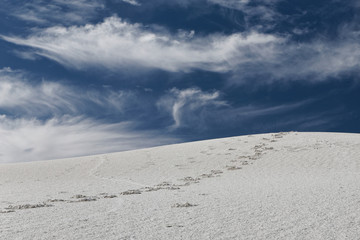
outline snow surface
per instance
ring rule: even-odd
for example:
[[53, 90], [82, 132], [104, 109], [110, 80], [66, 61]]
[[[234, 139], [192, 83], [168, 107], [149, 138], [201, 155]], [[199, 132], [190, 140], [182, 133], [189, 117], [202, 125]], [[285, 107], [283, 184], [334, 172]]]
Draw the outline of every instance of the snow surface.
[[68, 159], [14, 164], [0, 164], [0, 239], [187, 239], [360, 239], [360, 135], [336, 133], [290, 133], [252, 135], [172, 145], [140, 150]]

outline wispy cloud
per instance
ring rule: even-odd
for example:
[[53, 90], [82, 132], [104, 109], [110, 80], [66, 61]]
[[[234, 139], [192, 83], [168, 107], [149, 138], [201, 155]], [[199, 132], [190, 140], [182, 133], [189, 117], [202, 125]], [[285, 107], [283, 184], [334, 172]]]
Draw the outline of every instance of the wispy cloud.
[[281, 37], [253, 32], [228, 35], [215, 34], [203, 37], [192, 33], [187, 34], [185, 39], [183, 32], [178, 35], [173, 35], [165, 31], [158, 31], [139, 24], [130, 24], [117, 17], [111, 17], [96, 25], [87, 25], [79, 27], [53, 27], [41, 30], [26, 38], [2, 36], [4, 40], [20, 45], [28, 46], [34, 48], [33, 53], [56, 61], [67, 66], [82, 69], [92, 66], [106, 68], [113, 70], [119, 70], [129, 67], [155, 68], [173, 72], [178, 71], [189, 71], [193, 69], [199, 69], [211, 71], [223, 72], [232, 70], [235, 65], [255, 61], [266, 60], [270, 61], [274, 53], [274, 47], [285, 40]]
[[227, 8], [234, 9], [242, 11], [245, 15], [245, 19], [249, 20], [251, 18], [256, 17], [262, 20], [263, 22], [261, 23], [265, 24], [264, 20], [265, 21], [272, 21], [279, 16], [278, 12], [276, 10], [275, 5], [282, 0], [255, 0], [257, 1], [251, 0], [208, 0], [208, 2], [215, 4], [217, 4]]
[[239, 83], [256, 78], [264, 82], [279, 80], [301, 79], [311, 81], [320, 81], [330, 77], [336, 77], [342, 74], [359, 70], [360, 52], [359, 33], [350, 29], [344, 30], [343, 37], [335, 40], [316, 38], [310, 42], [300, 43], [293, 42], [288, 37], [275, 34], [264, 34], [253, 31], [228, 35], [220, 34], [214, 34], [203, 36], [198, 36], [193, 32], [186, 34], [182, 32], [176, 35], [168, 33], [165, 29], [157, 30], [138, 24], [131, 24], [117, 17], [110, 17], [100, 24], [92, 25], [65, 27], [53, 27], [40, 30], [25, 38], [18, 37], [0, 36], [5, 40], [20, 45], [31, 47], [30, 53], [48, 58], [58, 62], [70, 68], [83, 69], [94, 67], [116, 71], [121, 71], [130, 67], [140, 69], [159, 69], [172, 72], [187, 72], [198, 69], [207, 71], [232, 73], [234, 83]]
[[[29, 82], [27, 74], [23, 72], [5, 68], [0, 70], [0, 162], [28, 161], [59, 158], [125, 150], [172, 143], [181, 141], [176, 136], [191, 131], [193, 138], [202, 138], [210, 128], [214, 132], [225, 129], [246, 131], [251, 128], [256, 129], [263, 127], [269, 127], [270, 122], [257, 126], [259, 119], [266, 119], [277, 114], [285, 114], [305, 106], [313, 100], [276, 105], [267, 103], [262, 105], [245, 103], [241, 106], [235, 106], [225, 100], [223, 93], [217, 90], [205, 91], [197, 87], [181, 89], [173, 88], [162, 94], [150, 100], [134, 92], [112, 91], [107, 89], [85, 90], [58, 82], [41, 81], [37, 82]], [[161, 119], [156, 128], [150, 127], [144, 123]], [[106, 119], [109, 113], [114, 114], [121, 117], [114, 119]], [[89, 114], [90, 109], [101, 108]]]
[[[140, 109], [143, 104], [136, 93], [128, 91], [113, 91], [106, 88], [94, 90], [81, 90], [80, 88], [55, 82], [45, 81], [38, 82], [29, 80], [29, 76], [24, 72], [8, 68], [0, 69], [0, 162], [9, 162], [41, 160], [119, 151], [177, 142], [177, 139], [155, 130], [138, 130], [138, 125], [142, 124], [135, 119], [111, 121], [103, 118], [101, 114], [113, 114], [121, 117], [128, 114], [128, 108]], [[95, 110], [95, 113], [88, 113]]]
[[[198, 4], [204, 6], [208, 7], [212, 5], [217, 5], [225, 9], [233, 11], [241, 11], [243, 17], [245, 21], [245, 25], [252, 25], [250, 22], [255, 19], [261, 20], [261, 23], [256, 26], [259, 29], [266, 29], [272, 26], [273, 23], [281, 16], [276, 9], [276, 4], [284, 0], [174, 0], [170, 1], [166, 0], [154, 0], [150, 2], [148, 1], [140, 1], [149, 7], [154, 6], [158, 7], [164, 5], [169, 5], [181, 7], [187, 7]], [[228, 15], [230, 11], [226, 11]]]
[[32, 22], [39, 24], [47, 25], [62, 24], [75, 24], [84, 23], [95, 16], [96, 12], [104, 7], [103, 1], [95, 0], [78, 0], [74, 1], [70, 0], [54, 0], [50, 1], [40, 0], [33, 0], [24, 2], [18, 1], [11, 1], [8, 3], [4, 3], [7, 5], [2, 9], [7, 9], [6, 13], [25, 21]]
[[[203, 91], [197, 88], [179, 89], [174, 88], [169, 91], [167, 95], [163, 96], [157, 103], [158, 108], [171, 116], [174, 122], [169, 127], [171, 131], [191, 129], [192, 132], [201, 132], [218, 129], [242, 129], [246, 131], [247, 128], [252, 128], [259, 129], [260, 126], [255, 127], [252, 121], [256, 120], [257, 123], [261, 122], [258, 118], [269, 118], [277, 114], [283, 114], [310, 104], [315, 101], [314, 99], [284, 104], [245, 104], [242, 106], [235, 106], [223, 99], [222, 94], [218, 91], [209, 92]], [[268, 124], [261, 124], [268, 126]]]
[[141, 4], [135, 0], [120, 0], [122, 1], [130, 4], [136, 6], [140, 6]]
[[136, 106], [138, 102], [136, 93], [131, 91], [116, 91], [106, 88], [99, 88], [95, 90], [83, 89], [74, 86], [62, 84], [58, 82], [48, 81], [35, 81], [27, 76], [25, 72], [13, 70], [9, 68], [0, 69], [0, 110], [6, 111], [10, 114], [16, 114], [29, 117], [46, 117], [58, 115], [68, 114], [72, 115], [83, 114], [94, 108], [102, 109], [102, 112], [107, 111], [116, 112], [120, 115], [127, 108]]
[[220, 94], [218, 91], [210, 92], [204, 92], [197, 88], [192, 88], [180, 90], [173, 87], [168, 94], [160, 99], [157, 104], [159, 108], [169, 112], [174, 120], [174, 124], [170, 128], [174, 130], [180, 127], [186, 127], [191, 122], [192, 122], [191, 127], [193, 127], [199, 123], [198, 119], [191, 121], [189, 118], [194, 114], [193, 117], [196, 118], [200, 117], [201, 112], [213, 109], [219, 107], [227, 105], [226, 102], [219, 99]]
[[31, 161], [70, 157], [112, 152], [153, 146], [177, 142], [179, 140], [161, 135], [161, 133], [153, 131], [135, 131], [132, 123], [128, 122], [109, 124], [89, 119], [85, 119], [80, 117], [69, 117], [53, 118], [45, 121], [41, 121], [36, 119], [26, 119], [22, 118], [12, 119], [0, 114], [0, 163], [9, 162]]

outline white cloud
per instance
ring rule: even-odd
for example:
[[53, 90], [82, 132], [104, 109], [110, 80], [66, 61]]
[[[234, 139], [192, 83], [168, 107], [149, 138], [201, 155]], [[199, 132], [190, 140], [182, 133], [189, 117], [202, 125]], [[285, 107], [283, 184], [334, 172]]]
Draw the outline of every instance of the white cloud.
[[[0, 162], [28, 161], [59, 158], [110, 152], [178, 142], [176, 138], [166, 137], [170, 132], [138, 130], [142, 120], [119, 121], [112, 123], [102, 120], [98, 110], [89, 117], [83, 111], [99, 106], [110, 112], [118, 111], [127, 114], [128, 108], [139, 109], [138, 105], [142, 105], [143, 109], [155, 103], [137, 102], [138, 95], [128, 92], [116, 92], [107, 90], [87, 91], [58, 83], [43, 81], [39, 83], [28, 82], [26, 73], [8, 68], [0, 69]], [[290, 111], [309, 103], [305, 102], [276, 106], [254, 106], [234, 107], [222, 100], [220, 91], [203, 91], [197, 88], [179, 89], [173, 88], [156, 103], [160, 113], [166, 113], [165, 119], [170, 118], [169, 129], [173, 131], [188, 129], [195, 133], [207, 130], [213, 126], [217, 129], [222, 126], [239, 126], [243, 122], [252, 118]], [[144, 111], [146, 117], [149, 112]]]
[[70, 92], [63, 86], [59, 84], [51, 82], [43, 82], [39, 84], [30, 85], [29, 83], [19, 80], [22, 73], [10, 74], [0, 74], [0, 108], [5, 109], [16, 109], [17, 112], [35, 113], [37, 115], [41, 115], [45, 112], [56, 112], [59, 108], [71, 113], [75, 110], [72, 102], [76, 96]]
[[83, 23], [87, 21], [95, 16], [98, 10], [104, 8], [104, 4], [99, 0], [54, 0], [50, 1], [40, 0], [34, 0], [30, 1], [21, 2], [12, 1], [3, 7], [8, 10], [6, 13], [26, 21], [34, 22], [38, 24], [51, 24], [49, 25], [60, 23], [66, 24], [77, 23]]
[[[267, 77], [267, 81], [284, 80], [298, 80], [300, 79], [306, 81], [323, 81], [331, 77], [335, 78], [350, 73], [359, 72], [360, 68], [360, 45], [357, 37], [355, 38], [347, 38], [345, 35], [345, 38], [337, 41], [327, 41], [315, 40], [310, 43], [294, 44], [290, 43], [284, 46], [282, 50], [279, 45], [278, 56], [272, 63], [271, 61], [262, 63], [262, 69], [258, 69], [255, 65], [252, 66], [261, 77]], [[238, 70], [238, 73], [243, 73], [243, 80], [250, 76], [241, 65]]]
[[176, 34], [171, 34], [164, 29], [128, 23], [117, 17], [111, 17], [96, 25], [91, 25], [67, 27], [52, 27], [37, 31], [25, 38], [17, 37], [1, 36], [4, 40], [31, 48], [26, 55], [28, 59], [33, 54], [51, 59], [70, 68], [83, 69], [94, 67], [116, 71], [126, 71], [130, 68], [136, 69], [159, 69], [172, 72], [188, 72], [196, 69], [223, 73], [228, 72], [232, 73], [232, 82], [239, 83], [255, 79], [266, 83], [277, 80], [294, 80], [319, 81], [332, 77], [337, 77], [347, 72], [359, 71], [360, 51], [359, 34], [351, 29], [344, 29], [340, 32], [342, 37], [335, 40], [329, 40], [321, 38], [315, 39], [310, 42], [296, 43], [289, 38], [275, 34], [265, 34], [254, 32], [235, 33], [230, 35], [216, 34], [198, 36], [193, 32], [185, 33], [181, 31]]
[[233, 106], [228, 102], [222, 100], [220, 91], [206, 92], [197, 88], [179, 89], [174, 88], [169, 91], [167, 95], [163, 96], [157, 103], [159, 109], [172, 117], [173, 123], [168, 128], [173, 131], [178, 130], [191, 129], [192, 133], [197, 132], [204, 132], [210, 129], [212, 133], [222, 129], [227, 130], [237, 128], [237, 130], [241, 128], [245, 131], [250, 127], [260, 130], [260, 126], [253, 126], [252, 122], [255, 118], [259, 122], [260, 117], [265, 119], [276, 114], [283, 114], [307, 105], [313, 103], [316, 99], [309, 99], [305, 101], [276, 105], [262, 104], [264, 105], [251, 104], [240, 106]]
[[83, 69], [90, 66], [101, 67], [115, 70], [119, 70], [129, 67], [156, 68], [168, 71], [188, 71], [195, 69], [223, 72], [231, 70], [236, 64], [265, 59], [270, 60], [275, 46], [285, 40], [276, 36], [252, 32], [244, 34], [238, 33], [227, 36], [218, 34], [197, 37], [192, 32], [187, 35], [192, 37], [183, 38], [184, 34], [172, 35], [164, 31], [156, 31], [139, 24], [131, 24], [116, 17], [111, 17], [96, 25], [89, 24], [81, 27], [53, 27], [41, 30], [26, 38], [2, 36], [4, 40], [17, 44], [34, 48], [34, 54], [46, 57], [72, 68]]
[[144, 131], [137, 131], [133, 130], [133, 124], [128, 122], [109, 124], [79, 117], [71, 117], [53, 118], [46, 121], [42, 121], [34, 119], [22, 119], [24, 118], [12, 119], [0, 114], [0, 163], [9, 162], [17, 162], [41, 160], [53, 159], [112, 152], [147, 147], [177, 142], [176, 139], [163, 136], [158, 132]]
[[122, 0], [122, 1], [130, 4], [136, 6], [140, 6], [141, 4], [135, 0]]
[[244, 8], [244, 6], [248, 5], [250, 3], [255, 3], [255, 5], [272, 5], [284, 0], [281, 0], [241, 0], [207, 0], [207, 1], [227, 7], [231, 8], [240, 9], [240, 10]]
[[[207, 111], [207, 109], [214, 109], [214, 108], [226, 106], [227, 104], [226, 102], [219, 99], [220, 94], [218, 91], [212, 92], [204, 92], [197, 88], [190, 88], [181, 90], [174, 88], [169, 91], [168, 95], [164, 96], [158, 103], [158, 107], [170, 113], [175, 123], [169, 128], [174, 129], [181, 127], [186, 127], [190, 123], [191, 127], [202, 124], [198, 121], [202, 111]], [[194, 121], [191, 120], [192, 116]]]
[[[119, 120], [115, 123], [109, 123], [101, 118], [101, 114], [110, 114], [125, 115], [128, 108], [141, 109], [139, 97], [135, 93], [127, 91], [113, 91], [108, 89], [86, 90], [54, 82], [44, 81], [39, 82], [31, 81], [26, 73], [3, 67], [0, 71], [0, 162], [14, 162], [50, 159], [126, 150], [177, 142], [175, 138], [167, 137], [162, 133], [156, 131], [136, 130], [140, 123], [133, 119], [129, 121], [123, 121]], [[96, 111], [89, 115], [88, 111]]]
[[[250, 19], [255, 18], [263, 20], [260, 26], [260, 24], [256, 27], [263, 28], [269, 27], [268, 23], [275, 20], [281, 16], [276, 10], [276, 4], [284, 0], [174, 0], [170, 1], [166, 0], [154, 0], [150, 2], [152, 6], [163, 5], [167, 4], [170, 5], [176, 5], [180, 7], [187, 7], [193, 4], [212, 5], [218, 5], [224, 8], [227, 8], [231, 10], [238, 10], [242, 12], [244, 19], [247, 25], [249, 23]], [[150, 3], [146, 1], [142, 1], [145, 3]]]
[[134, 106], [138, 103], [136, 93], [129, 91], [113, 91], [107, 88], [94, 90], [83, 90], [78, 87], [74, 87], [56, 82], [46, 81], [30, 81], [26, 73], [19, 71], [14, 71], [9, 68], [5, 68], [0, 71], [0, 110], [5, 110], [10, 113], [19, 114], [30, 117], [39, 117], [69, 114], [75, 115], [81, 114], [85, 111], [95, 107], [102, 108], [104, 112], [107, 110], [120, 113], [130, 106]]
[[246, 15], [251, 16], [257, 16], [263, 19], [264, 20], [272, 20], [273, 17], [277, 14], [275, 10], [273, 9], [273, 5], [282, 0], [265, 0], [255, 1], [256, 5], [249, 5], [249, 3], [255, 2], [252, 0], [208, 0], [208, 2], [215, 4], [217, 4], [227, 8], [235, 9], [243, 11]]

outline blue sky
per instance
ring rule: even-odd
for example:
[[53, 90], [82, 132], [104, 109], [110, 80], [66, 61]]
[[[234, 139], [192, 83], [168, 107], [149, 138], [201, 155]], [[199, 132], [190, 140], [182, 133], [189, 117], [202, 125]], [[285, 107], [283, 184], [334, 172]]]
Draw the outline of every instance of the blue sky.
[[205, 139], [260, 133], [283, 131], [307, 131], [360, 132], [360, 91], [359, 80], [360, 40], [360, 4], [356, 1], [320, 0], [316, 1], [300, 0], [293, 1], [279, 0], [106, 0], [55, 0], [51, 1], [39, 0], [26, 1], [2, 0], [0, 18], [0, 162], [14, 162], [40, 160], [87, 155]]

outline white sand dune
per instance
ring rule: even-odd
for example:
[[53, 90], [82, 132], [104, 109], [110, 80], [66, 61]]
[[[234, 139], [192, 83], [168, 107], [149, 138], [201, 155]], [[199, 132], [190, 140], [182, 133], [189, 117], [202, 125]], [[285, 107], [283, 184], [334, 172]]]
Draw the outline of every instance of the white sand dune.
[[118, 153], [60, 160], [0, 165], [0, 239], [273, 239], [360, 239], [360, 134], [306, 133], [287, 133], [252, 135], [182, 144]]

